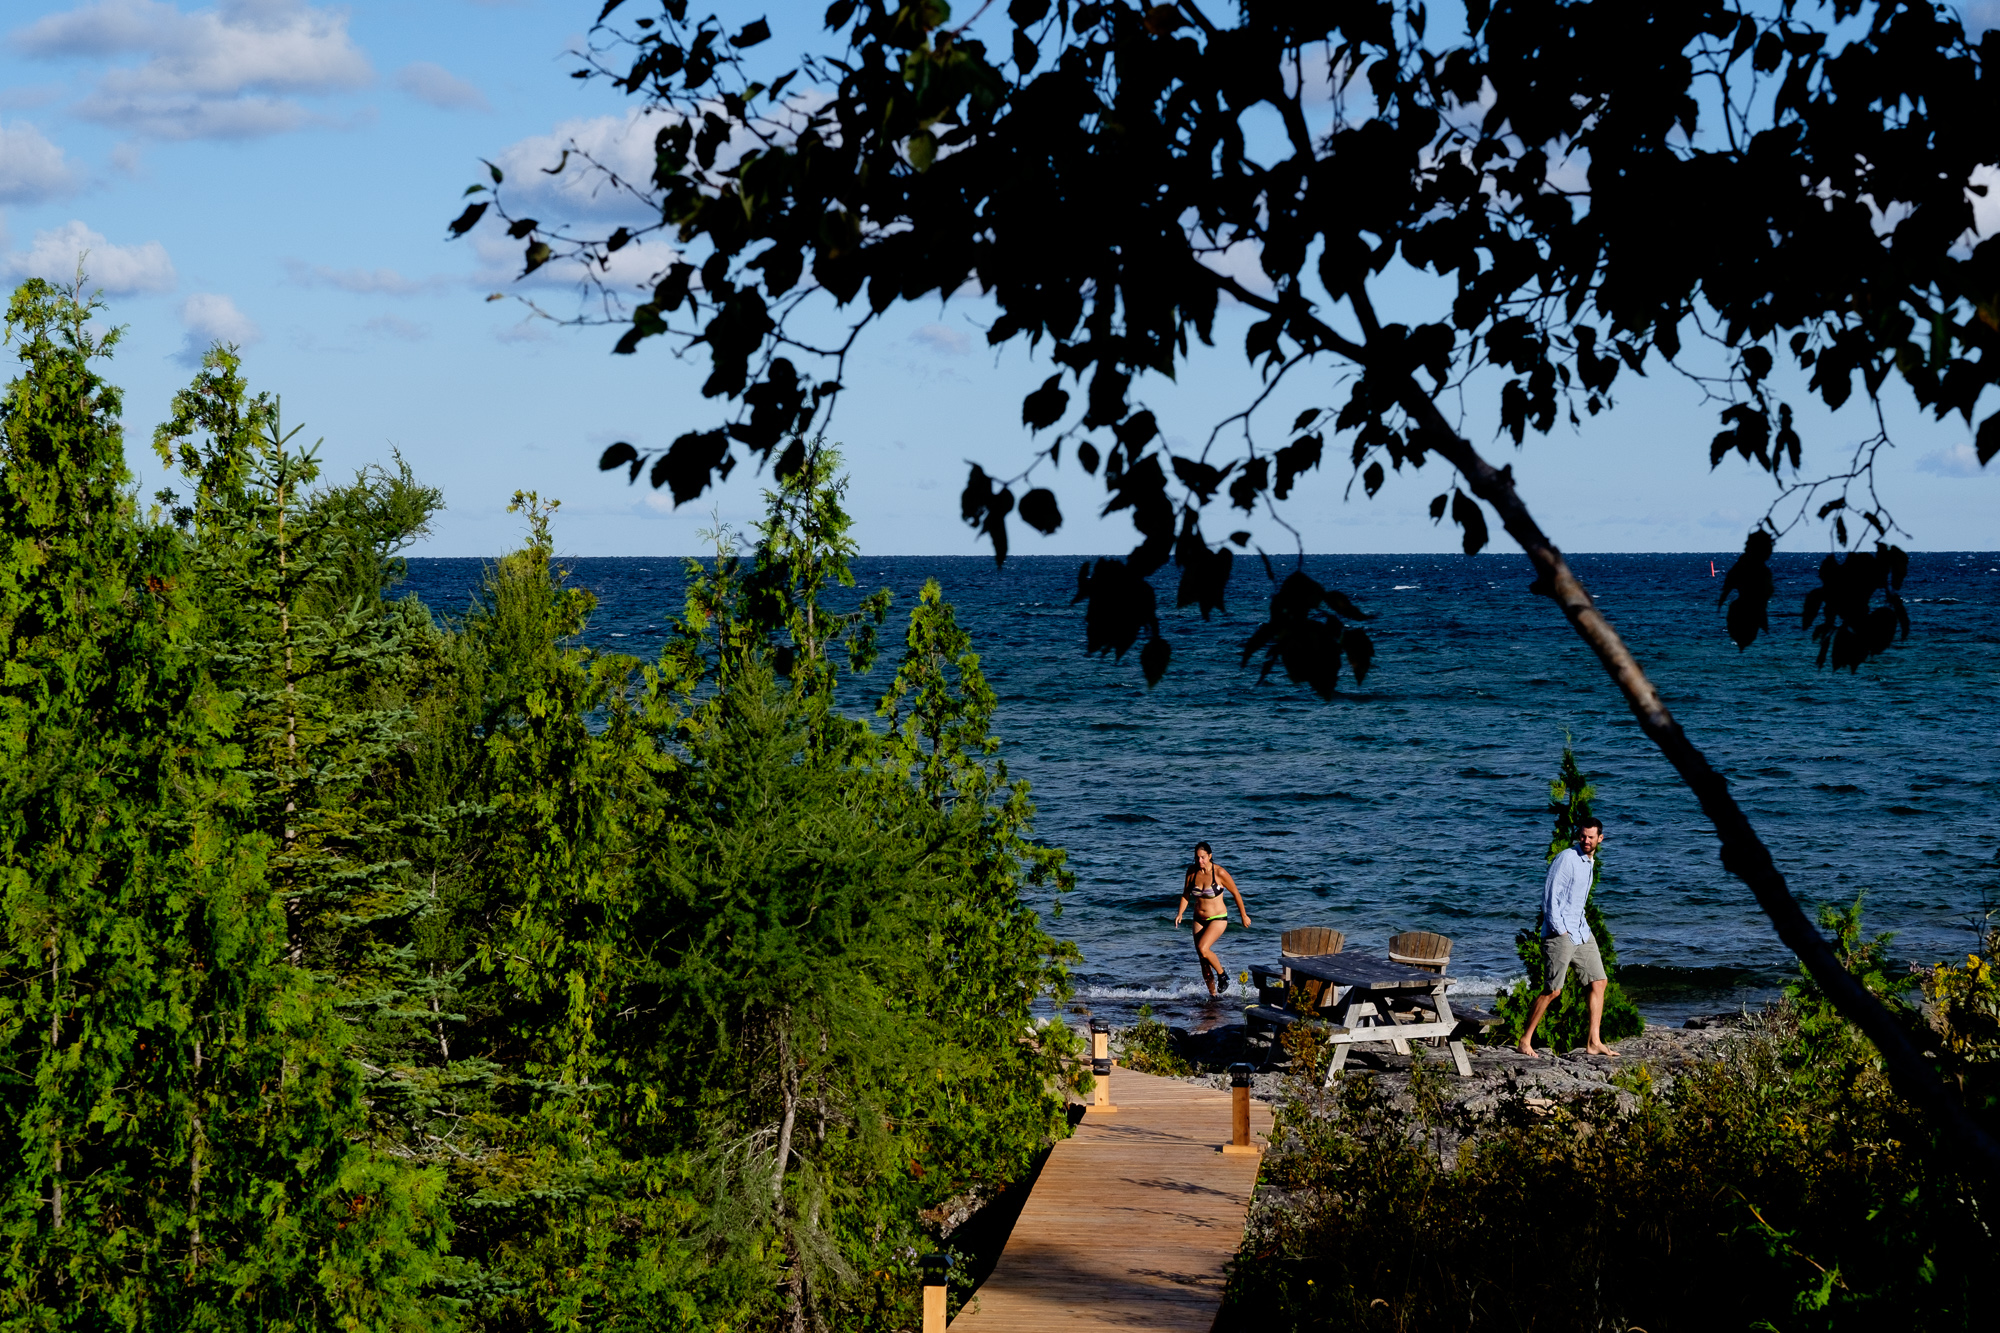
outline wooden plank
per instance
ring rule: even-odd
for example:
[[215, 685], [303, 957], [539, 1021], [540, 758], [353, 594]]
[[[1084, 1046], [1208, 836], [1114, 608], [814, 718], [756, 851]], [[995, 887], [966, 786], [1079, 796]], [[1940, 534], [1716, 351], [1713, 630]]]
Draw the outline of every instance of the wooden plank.
[[[1225, 1266], [1240, 1242], [1261, 1158], [1219, 1152], [1231, 1129], [1231, 1093], [1117, 1068], [1109, 1080], [1118, 1115], [1084, 1119], [1071, 1138], [1055, 1145], [994, 1269], [949, 1327], [956, 1333], [1054, 1333], [1055, 1327], [1136, 1327], [1208, 1333], [1220, 1308]], [[1269, 1106], [1252, 1100], [1252, 1140], [1264, 1142], [1272, 1126]]]

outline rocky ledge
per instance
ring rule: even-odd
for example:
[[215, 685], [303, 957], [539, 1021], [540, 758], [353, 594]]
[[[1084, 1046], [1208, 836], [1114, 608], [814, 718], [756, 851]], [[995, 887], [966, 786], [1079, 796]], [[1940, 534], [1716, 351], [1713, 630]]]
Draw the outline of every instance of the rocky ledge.
[[[1345, 1065], [1350, 1077], [1373, 1079], [1391, 1109], [1415, 1112], [1408, 1085], [1413, 1064], [1420, 1058], [1441, 1074], [1444, 1119], [1458, 1124], [1457, 1139], [1474, 1134], [1506, 1106], [1519, 1104], [1532, 1113], [1547, 1114], [1568, 1105], [1609, 1097], [1620, 1114], [1639, 1105], [1633, 1089], [1642, 1077], [1664, 1093], [1683, 1070], [1721, 1058], [1732, 1039], [1753, 1033], [1764, 1024], [1763, 1014], [1720, 1014], [1690, 1021], [1680, 1029], [1650, 1024], [1641, 1035], [1617, 1043], [1618, 1057], [1591, 1056], [1579, 1051], [1524, 1056], [1510, 1046], [1468, 1046], [1473, 1072], [1470, 1078], [1457, 1077], [1447, 1050], [1422, 1048], [1406, 1057], [1380, 1047], [1356, 1048]], [[1173, 1055], [1198, 1072], [1179, 1076], [1192, 1083], [1221, 1088], [1230, 1086], [1229, 1066], [1239, 1062], [1253, 1063], [1252, 1096], [1274, 1104], [1312, 1093], [1270, 1057], [1283, 1055], [1247, 1038], [1241, 1025], [1221, 1025], [1204, 1030], [1169, 1029]], [[1113, 1057], [1125, 1057], [1127, 1032], [1112, 1033]], [[1131, 1051], [1132, 1067], [1149, 1068], [1142, 1052]]]

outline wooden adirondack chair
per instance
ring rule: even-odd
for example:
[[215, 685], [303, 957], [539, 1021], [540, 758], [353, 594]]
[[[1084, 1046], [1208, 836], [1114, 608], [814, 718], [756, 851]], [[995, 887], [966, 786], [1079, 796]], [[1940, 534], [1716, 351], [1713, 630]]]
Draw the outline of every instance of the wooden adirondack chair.
[[1444, 973], [1454, 944], [1448, 937], [1425, 931], [1407, 931], [1391, 937], [1388, 943], [1388, 955], [1390, 960], [1438, 974]]
[[[1257, 965], [1251, 969], [1259, 991], [1259, 1003], [1245, 1010], [1246, 1022], [1252, 1034], [1272, 1035], [1297, 1021], [1302, 1013], [1291, 1005], [1293, 978], [1290, 968], [1282, 965], [1285, 958], [1316, 956], [1340, 953], [1344, 949], [1345, 933], [1325, 926], [1292, 929], [1281, 934], [1281, 966]], [[1317, 1006], [1324, 983], [1312, 978], [1299, 978], [1298, 984], [1305, 1013]]]
[[[1453, 945], [1452, 940], [1440, 934], [1426, 931], [1408, 931], [1392, 936], [1388, 943], [1388, 957], [1392, 961], [1440, 975], [1445, 972]], [[1435, 1004], [1426, 996], [1410, 996], [1394, 1003], [1394, 1017], [1399, 1021], [1409, 1018], [1428, 1022], [1435, 1014]], [[1441, 1039], [1432, 1038], [1428, 1044], [1434, 1046], [1442, 1045]]]
[[[1345, 939], [1344, 932], [1326, 927], [1306, 927], [1285, 931], [1281, 937], [1281, 958], [1331, 955], [1343, 952]], [[1290, 968], [1285, 967], [1282, 980], [1287, 990], [1295, 984], [1301, 988], [1304, 1006], [1309, 1010], [1318, 1004], [1323, 983], [1313, 978], [1301, 978], [1295, 983]]]

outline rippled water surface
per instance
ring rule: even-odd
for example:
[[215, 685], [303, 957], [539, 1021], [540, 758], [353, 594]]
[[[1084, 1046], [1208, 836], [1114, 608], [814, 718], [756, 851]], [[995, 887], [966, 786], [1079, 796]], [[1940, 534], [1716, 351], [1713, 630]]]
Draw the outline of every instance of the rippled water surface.
[[[1596, 810], [1608, 825], [1600, 903], [1616, 938], [1626, 983], [1652, 1018], [1668, 1020], [1769, 996], [1790, 960], [1746, 889], [1719, 868], [1714, 837], [1690, 795], [1635, 725], [1620, 696], [1550, 602], [1525, 594], [1531, 573], [1520, 555], [1307, 557], [1306, 570], [1374, 614], [1375, 668], [1331, 703], [1238, 666], [1239, 645], [1259, 620], [1271, 587], [1256, 560], [1239, 561], [1226, 613], [1164, 612], [1175, 664], [1161, 687], [1148, 692], [1135, 663], [1085, 656], [1074, 559], [905, 557], [858, 560], [859, 591], [888, 586], [904, 613], [924, 579], [937, 577], [972, 633], [1001, 702], [997, 725], [1010, 771], [1034, 784], [1040, 838], [1068, 849], [1078, 886], [1049, 927], [1082, 947], [1078, 1000], [1116, 1016], [1149, 1002], [1178, 1022], [1234, 1011], [1206, 1003], [1187, 934], [1169, 926], [1194, 841], [1207, 839], [1244, 889], [1254, 926], [1232, 925], [1217, 951], [1233, 972], [1275, 954], [1280, 930], [1306, 924], [1340, 927], [1354, 948], [1379, 948], [1394, 931], [1430, 928], [1455, 939], [1452, 973], [1478, 992], [1518, 974], [1511, 938], [1537, 910], [1547, 836], [1546, 793], [1567, 731], [1598, 788]], [[2000, 706], [2000, 554], [1916, 555], [1904, 590], [1913, 622], [1910, 639], [1856, 675], [1819, 670], [1795, 616], [1818, 560], [1778, 556], [1773, 637], [1740, 654], [1723, 632], [1708, 554], [1571, 557], [1696, 744], [1723, 770], [1802, 901], [1846, 903], [1865, 890], [1870, 931], [1895, 930], [1898, 957], [1928, 961], [1965, 951], [1978, 909], [2000, 896]], [[683, 561], [667, 558], [576, 559], [572, 578], [601, 598], [587, 643], [650, 656], [682, 602]], [[478, 560], [415, 559], [408, 587], [441, 613], [463, 608], [482, 567]], [[892, 674], [893, 653], [852, 694], [857, 707]]]

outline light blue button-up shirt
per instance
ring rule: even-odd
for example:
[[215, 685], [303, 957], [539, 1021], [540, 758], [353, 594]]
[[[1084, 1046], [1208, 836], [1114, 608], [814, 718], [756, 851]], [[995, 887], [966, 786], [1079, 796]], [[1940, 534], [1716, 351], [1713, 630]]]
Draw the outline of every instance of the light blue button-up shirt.
[[1593, 942], [1594, 938], [1587, 925], [1585, 909], [1594, 872], [1594, 861], [1573, 846], [1560, 852], [1550, 864], [1545, 881], [1543, 906], [1544, 930], [1547, 935], [1568, 934], [1576, 943]]

